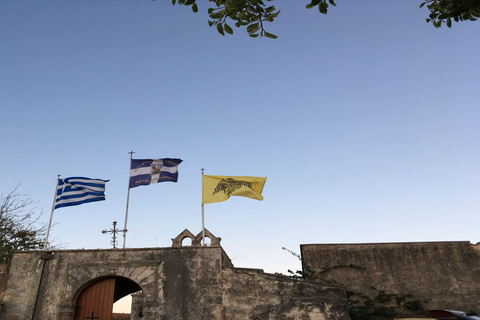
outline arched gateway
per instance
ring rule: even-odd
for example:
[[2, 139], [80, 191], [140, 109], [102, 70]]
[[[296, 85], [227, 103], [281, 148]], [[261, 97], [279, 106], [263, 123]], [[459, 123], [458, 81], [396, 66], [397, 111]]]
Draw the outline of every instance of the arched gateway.
[[[220, 245], [220, 240], [207, 230], [196, 236], [185, 230], [174, 240], [171, 248], [110, 249], [102, 250], [64, 250], [21, 252], [15, 253], [9, 268], [5, 290], [0, 290], [3, 299], [0, 304], [0, 320], [108, 320], [113, 302], [128, 294], [141, 290], [132, 300], [132, 319], [151, 320], [206, 320], [277, 319], [348, 320], [347, 303], [344, 289], [305, 281], [296, 281], [280, 275], [267, 274], [258, 269], [234, 268], [228, 256]], [[212, 240], [209, 246], [200, 245], [203, 234]], [[182, 246], [182, 240], [188, 237], [192, 240], [192, 246]]]
[[133, 281], [122, 277], [109, 277], [97, 279], [84, 288], [80, 293], [76, 301], [74, 320], [83, 320], [87, 319], [96, 320], [112, 320], [112, 314], [113, 304], [125, 296], [129, 294], [137, 292], [141, 290], [140, 286]]

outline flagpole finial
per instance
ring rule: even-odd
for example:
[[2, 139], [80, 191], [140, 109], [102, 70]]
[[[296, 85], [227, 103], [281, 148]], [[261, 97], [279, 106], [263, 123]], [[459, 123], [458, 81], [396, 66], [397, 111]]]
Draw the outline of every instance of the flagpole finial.
[[203, 168], [201, 169], [202, 175], [204, 174], [204, 170], [206, 169]]

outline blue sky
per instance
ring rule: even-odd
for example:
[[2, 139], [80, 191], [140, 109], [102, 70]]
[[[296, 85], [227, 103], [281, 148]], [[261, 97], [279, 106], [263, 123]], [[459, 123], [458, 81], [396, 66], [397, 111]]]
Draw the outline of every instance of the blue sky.
[[170, 247], [172, 239], [186, 228], [195, 234], [201, 231], [201, 167], [210, 175], [267, 176], [263, 201], [234, 197], [224, 202], [205, 205], [205, 227], [222, 239], [221, 243], [236, 267], [262, 268], [269, 273], [300, 269], [298, 261], [281, 247], [298, 252], [300, 244], [435, 241], [480, 241], [476, 226], [480, 223], [479, 122], [480, 22], [467, 22], [437, 29], [424, 21], [428, 14], [416, 1], [342, 1], [325, 16], [304, 7], [309, 2], [277, 1], [282, 13], [266, 30], [279, 36], [278, 40], [248, 38], [244, 30], [235, 29], [235, 35], [223, 37], [207, 25], [207, 4], [200, 1], [197, 15], [185, 7], [171, 5], [168, 1], [135, 0], [4, 0], [0, 2], [0, 98], [2, 131], [1, 192], [4, 196], [21, 183], [19, 190], [37, 202], [37, 210], [46, 211], [41, 220], [48, 223], [57, 175], [109, 179], [105, 201], [55, 210], [51, 238], [62, 248], [110, 248], [110, 236], [100, 233], [116, 220], [123, 227], [128, 183], [129, 151], [135, 151], [134, 158], [181, 158], [179, 181], [131, 189], [127, 247]]

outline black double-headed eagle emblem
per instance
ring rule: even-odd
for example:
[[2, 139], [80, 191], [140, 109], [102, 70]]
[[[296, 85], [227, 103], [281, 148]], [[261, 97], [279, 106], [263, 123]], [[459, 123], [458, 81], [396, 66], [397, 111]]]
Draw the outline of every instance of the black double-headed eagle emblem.
[[212, 195], [222, 191], [227, 195], [229, 196], [236, 190], [244, 186], [252, 190], [253, 190], [252, 184], [249, 182], [245, 181], [235, 180], [232, 178], [225, 178], [220, 181], [217, 185]]

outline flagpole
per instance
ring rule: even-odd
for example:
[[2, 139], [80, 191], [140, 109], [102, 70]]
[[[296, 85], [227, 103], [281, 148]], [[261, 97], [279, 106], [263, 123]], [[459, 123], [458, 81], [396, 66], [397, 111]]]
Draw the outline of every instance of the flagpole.
[[127, 227], [128, 214], [129, 204], [130, 186], [130, 174], [132, 159], [132, 157], [135, 152], [131, 151], [129, 152], [130, 156], [129, 177], [128, 188], [127, 197], [126, 210], [124, 227], [122, 231], [123, 231], [123, 239], [124, 237], [123, 244], [123, 249], [125, 249], [126, 243], [126, 234], [128, 230]]
[[48, 226], [47, 232], [44, 244], [44, 249], [46, 249], [47, 248], [48, 240], [49, 235], [52, 221], [55, 204], [56, 197], [59, 181], [60, 177], [60, 173], [57, 177], [57, 179], [54, 196], [52, 206], [51, 213]]
[[[205, 246], [205, 234], [204, 217], [204, 205], [202, 200], [202, 206], [201, 204], [202, 212], [202, 246]], [[203, 176], [202, 178], [202, 198], [203, 196]], [[202, 172], [202, 177], [204, 174], [204, 170], [206, 170], [202, 168], [201, 170]]]

